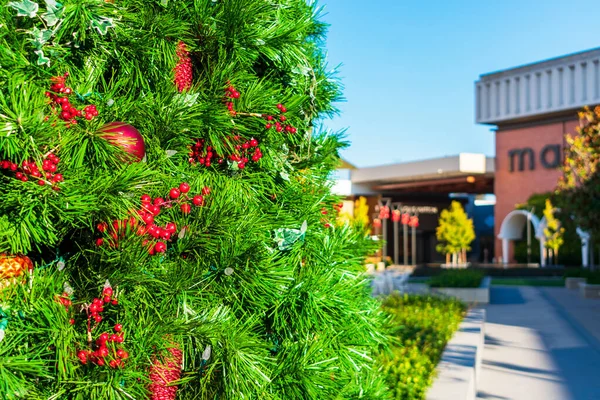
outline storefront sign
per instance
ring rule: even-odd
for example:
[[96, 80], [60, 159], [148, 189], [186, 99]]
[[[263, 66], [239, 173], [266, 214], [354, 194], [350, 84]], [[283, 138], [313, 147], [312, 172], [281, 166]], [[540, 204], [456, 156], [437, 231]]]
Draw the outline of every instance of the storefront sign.
[[[508, 154], [510, 161], [510, 172], [515, 172], [515, 160], [518, 160], [518, 171], [524, 171], [526, 163], [527, 161], [528, 170], [535, 170], [535, 155], [533, 149], [526, 147], [528, 148], [515, 149], [509, 150]], [[548, 169], [554, 169], [559, 167], [561, 162], [561, 156], [562, 146], [559, 144], [551, 144], [543, 147], [540, 153], [540, 162], [543, 168]]]
[[438, 209], [437, 207], [427, 206], [402, 206], [401, 209], [400, 209], [402, 213], [411, 214], [436, 214], [438, 213]]

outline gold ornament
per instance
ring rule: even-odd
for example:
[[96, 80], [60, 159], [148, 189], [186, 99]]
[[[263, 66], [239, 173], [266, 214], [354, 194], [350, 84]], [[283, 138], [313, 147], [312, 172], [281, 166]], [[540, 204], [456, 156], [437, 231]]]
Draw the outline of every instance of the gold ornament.
[[30, 258], [24, 255], [8, 255], [4, 253], [0, 253], [0, 279], [7, 279], [17, 277], [22, 275], [28, 270], [33, 270], [34, 266]]

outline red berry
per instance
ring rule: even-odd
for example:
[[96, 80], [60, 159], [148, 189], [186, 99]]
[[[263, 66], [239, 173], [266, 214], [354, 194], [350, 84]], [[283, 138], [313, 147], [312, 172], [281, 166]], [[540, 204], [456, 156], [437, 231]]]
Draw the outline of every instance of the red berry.
[[108, 333], [102, 333], [98, 338], [98, 339], [100, 342], [101, 343], [105, 342], [109, 340], [109, 336]]
[[285, 122], [287, 118], [283, 115], [282, 116], [281, 114], [280, 119], [283, 123], [284, 120]]
[[194, 205], [198, 206], [202, 206], [204, 202], [203, 196], [199, 195], [195, 195], [197, 196], [194, 196], [193, 201]]
[[256, 147], [258, 145], [258, 141], [257, 140], [253, 138], [253, 139], [250, 140], [250, 146], [252, 147]]
[[210, 187], [205, 186], [202, 190], [202, 194], [206, 196], [207, 195], [209, 195], [211, 191]]
[[121, 332], [123, 328], [122, 324], [117, 324], [114, 326], [114, 330], [117, 332]]
[[145, 194], [141, 196], [141, 201], [144, 202], [149, 202], [151, 201], [151, 197], [149, 195]]
[[110, 337], [109, 341], [112, 342], [117, 342], [117, 337], [119, 336], [115, 334], [111, 334]]
[[112, 288], [111, 287], [107, 287], [103, 289], [103, 294], [106, 296], [112, 296], [114, 292]]
[[124, 339], [125, 338], [121, 335], [117, 335], [116, 342], [119, 343], [123, 343]]
[[110, 367], [113, 368], [117, 368], [119, 364], [118, 365], [117, 360], [111, 360], [109, 363]]
[[165, 227], [165, 230], [170, 233], [175, 233], [176, 231], [176, 227], [175, 223], [169, 222], [171, 223], [167, 223]]
[[269, 123], [265, 125], [265, 129], [269, 129], [273, 126]]
[[118, 301], [117, 299], [113, 299], [111, 302], [111, 304], [116, 306], [117, 304], [118, 306]]
[[245, 163], [243, 162], [239, 162], [238, 164], [238, 168], [240, 169], [244, 169], [245, 167]]
[[111, 299], [110, 296], [104, 296], [103, 300], [106, 304], [110, 303]]
[[159, 206], [163, 204], [164, 203], [164, 199], [159, 197], [155, 199], [154, 198], [153, 204], [157, 206]]
[[98, 323], [100, 323], [102, 320], [102, 316], [98, 315], [94, 316], [95, 321]]
[[96, 245], [98, 246], [102, 246], [104, 242], [104, 239], [102, 238], [98, 238], [96, 241]]
[[153, 205], [149, 207], [149, 211], [155, 216], [156, 216], [160, 214], [160, 207], [156, 205]]
[[281, 110], [282, 113], [286, 113], [287, 111], [286, 107], [282, 106], [280, 110]]
[[38, 183], [38, 185], [43, 186], [45, 185], [45, 182], [43, 180], [39, 180]]
[[96, 362], [97, 365], [100, 366], [104, 366], [105, 364], [105, 363], [104, 359], [98, 359]]
[[157, 242], [154, 247], [154, 249], [157, 253], [161, 253], [166, 251], [166, 244], [163, 242]]
[[73, 325], [75, 324], [75, 319], [71, 318], [69, 321], [70, 324]]
[[191, 206], [187, 203], [185, 203], [180, 206], [182, 213], [186, 214], [190, 213], [191, 209]]
[[283, 106], [280, 102], [278, 105], [277, 103], [277, 108], [281, 110]]
[[143, 220], [145, 224], [149, 225], [153, 223], [154, 221], [154, 217], [151, 213], [147, 213], [143, 215], [142, 220]]
[[189, 192], [190, 188], [189, 184], [185, 183], [181, 183], [179, 186], [179, 189], [181, 193], [185, 193]]
[[95, 303], [92, 303], [90, 307], [90, 312], [94, 314], [98, 312], [99, 308], [99, 305]]
[[120, 358], [125, 358], [124, 356], [126, 353], [126, 351], [122, 349], [118, 349], [116, 353], [116, 355]]
[[77, 354], [77, 356], [80, 360], [82, 364], [86, 364], [87, 362], [87, 352], [83, 350], [80, 350]]
[[177, 189], [176, 188], [172, 188], [169, 193], [169, 195], [172, 199], [176, 199], [180, 196], [181, 192]]

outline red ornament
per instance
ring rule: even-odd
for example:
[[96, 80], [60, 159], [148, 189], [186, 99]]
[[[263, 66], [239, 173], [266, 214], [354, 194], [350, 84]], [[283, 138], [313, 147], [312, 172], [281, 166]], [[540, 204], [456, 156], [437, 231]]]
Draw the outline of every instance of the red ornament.
[[408, 225], [410, 221], [410, 215], [406, 213], [403, 213], [401, 219], [401, 223], [404, 225]]
[[151, 383], [149, 386], [150, 396], [150, 400], [175, 400], [178, 387], [171, 383], [180, 379], [182, 362], [182, 351], [175, 347], [173, 347], [168, 349], [169, 354], [165, 357], [160, 359], [155, 359], [150, 370], [149, 376]]
[[144, 141], [142, 136], [136, 128], [123, 122], [113, 122], [103, 126], [99, 131], [99, 135], [114, 145], [120, 148], [130, 155], [133, 160], [138, 162], [142, 160], [146, 154]]
[[180, 41], [177, 46], [176, 54], [178, 58], [176, 66], [174, 70], [175, 74], [175, 83], [179, 92], [181, 92], [190, 88], [192, 84], [192, 65], [189, 53], [184, 42]]

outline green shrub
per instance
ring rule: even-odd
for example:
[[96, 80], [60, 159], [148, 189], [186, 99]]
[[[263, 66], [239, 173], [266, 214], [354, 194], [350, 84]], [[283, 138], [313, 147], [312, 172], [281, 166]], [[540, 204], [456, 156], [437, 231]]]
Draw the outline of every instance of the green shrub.
[[425, 397], [426, 391], [433, 381], [435, 368], [440, 359], [446, 344], [458, 328], [466, 310], [465, 305], [457, 300], [425, 296], [412, 296], [395, 294], [385, 299], [382, 308], [390, 317], [394, 327], [392, 333], [397, 341], [395, 345], [391, 350], [380, 355], [386, 380], [390, 388], [394, 400], [419, 400]]
[[590, 284], [600, 284], [600, 271], [590, 271], [589, 269], [577, 268], [570, 268], [565, 270], [564, 276], [565, 278], [570, 277], [577, 277], [586, 278], [586, 282]]
[[456, 269], [454, 270], [448, 270], [439, 275], [432, 278], [430, 282], [430, 287], [467, 288], [474, 288], [479, 287], [484, 276], [484, 275], [481, 271], [466, 269]]

